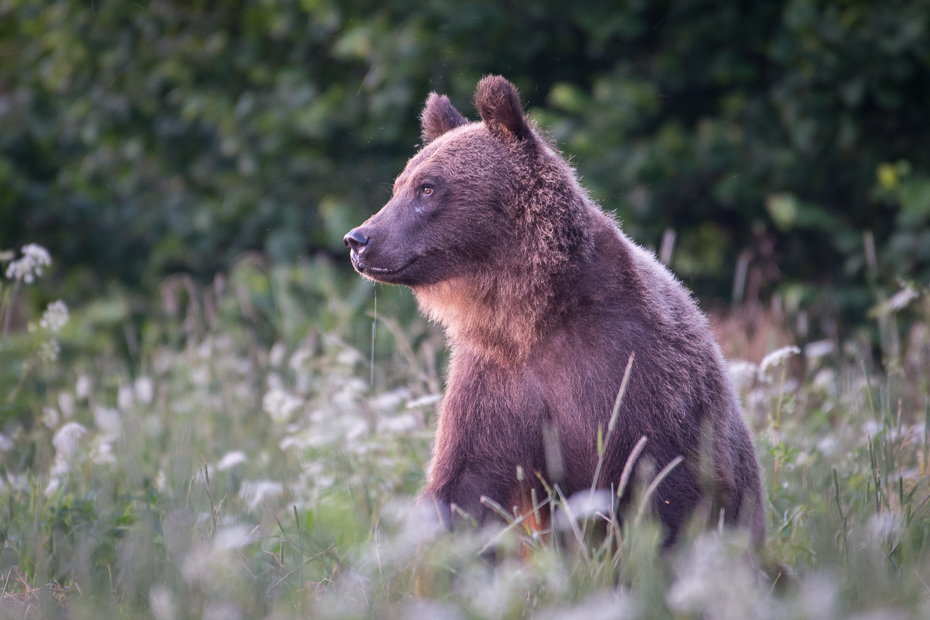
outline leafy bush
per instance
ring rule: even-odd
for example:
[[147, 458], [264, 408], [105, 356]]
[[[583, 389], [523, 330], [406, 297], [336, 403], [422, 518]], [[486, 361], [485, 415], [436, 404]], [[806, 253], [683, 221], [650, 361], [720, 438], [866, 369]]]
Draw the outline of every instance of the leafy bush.
[[860, 320], [871, 298], [863, 283], [868, 260], [862, 231], [871, 230], [881, 262], [880, 281], [928, 275], [929, 162], [922, 130], [930, 93], [927, 1], [874, 3], [855, 0], [837, 6], [808, 0], [755, 3], [632, 2], [618, 7], [590, 1], [509, 6], [482, 2], [222, 2], [19, 1], [0, 7], [0, 247], [35, 239], [54, 249], [68, 267], [66, 299], [92, 298], [114, 280], [151, 294], [168, 274], [189, 273], [202, 283], [227, 270], [244, 251], [259, 249], [276, 261], [341, 250], [341, 235], [385, 202], [391, 182], [418, 141], [417, 113], [429, 89], [445, 92], [467, 114], [475, 83], [485, 73], [503, 73], [521, 88], [533, 115], [574, 159], [585, 182], [641, 243], [658, 246], [666, 227], [679, 232], [673, 265], [703, 297], [728, 298], [739, 255], [749, 262], [749, 295], [793, 284], [807, 304]]

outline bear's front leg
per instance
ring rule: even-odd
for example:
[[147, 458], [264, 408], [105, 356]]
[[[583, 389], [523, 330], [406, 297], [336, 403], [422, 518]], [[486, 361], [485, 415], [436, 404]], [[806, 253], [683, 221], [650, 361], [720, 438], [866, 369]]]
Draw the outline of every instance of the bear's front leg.
[[[532, 504], [530, 489], [537, 488], [537, 497], [541, 497], [542, 486], [535, 472], [545, 473], [542, 428], [546, 410], [541, 388], [530, 373], [516, 373], [512, 370], [478, 358], [470, 352], [460, 350], [454, 354], [450, 366], [450, 378], [440, 410], [426, 494], [437, 507], [437, 515], [448, 518], [448, 524], [472, 521], [480, 527], [494, 511], [481, 499], [485, 497], [510, 513], [516, 505], [519, 511]], [[522, 481], [518, 478], [518, 470], [523, 472]]]

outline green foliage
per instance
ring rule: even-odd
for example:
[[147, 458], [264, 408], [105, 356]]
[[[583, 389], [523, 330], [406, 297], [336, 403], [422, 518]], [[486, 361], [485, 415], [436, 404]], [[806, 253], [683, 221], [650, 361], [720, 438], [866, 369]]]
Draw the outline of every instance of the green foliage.
[[765, 286], [818, 282], [814, 301], [862, 316], [865, 257], [861, 231], [871, 229], [886, 270], [882, 278], [928, 276], [928, 161], [923, 120], [930, 98], [929, 6], [923, 1], [821, 3], [813, 1], [702, 3], [683, 1], [506, 5], [491, 2], [315, 1], [225, 2], [18, 0], [0, 4], [0, 247], [38, 240], [64, 259], [68, 299], [86, 298], [115, 281], [150, 294], [167, 274], [188, 273], [205, 283], [248, 250], [260, 250], [276, 261], [342, 249], [341, 236], [387, 200], [390, 182], [416, 148], [418, 109], [429, 89], [447, 93], [461, 110], [475, 118], [469, 99], [480, 76], [500, 72], [520, 86], [532, 114], [574, 160], [587, 185], [607, 210], [615, 210], [636, 240], [657, 246], [665, 228], [677, 230], [679, 243], [673, 264], [703, 296], [728, 297], [736, 256], [748, 247]]

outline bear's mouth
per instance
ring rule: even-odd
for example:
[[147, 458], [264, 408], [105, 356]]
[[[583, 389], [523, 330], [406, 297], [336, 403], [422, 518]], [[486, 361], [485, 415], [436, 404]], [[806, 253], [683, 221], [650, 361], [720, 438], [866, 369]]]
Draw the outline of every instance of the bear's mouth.
[[416, 261], [417, 256], [415, 255], [398, 267], [383, 267], [368, 265], [360, 259], [357, 252], [353, 250], [350, 254], [350, 258], [354, 268], [362, 275], [371, 279], [388, 281], [391, 276], [399, 274], [405, 270]]

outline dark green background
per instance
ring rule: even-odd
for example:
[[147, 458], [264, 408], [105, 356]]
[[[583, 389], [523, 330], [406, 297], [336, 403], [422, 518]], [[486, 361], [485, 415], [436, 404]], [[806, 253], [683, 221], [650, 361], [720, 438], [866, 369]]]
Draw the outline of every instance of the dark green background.
[[419, 107], [430, 90], [448, 94], [463, 113], [476, 119], [470, 100], [476, 83], [486, 73], [501, 73], [521, 88], [528, 111], [570, 157], [594, 196], [638, 242], [657, 248], [666, 227], [678, 233], [673, 269], [704, 298], [729, 299], [737, 256], [746, 249], [763, 297], [779, 289], [800, 303], [860, 318], [871, 303], [862, 231], [875, 231], [880, 279], [892, 286], [895, 276], [927, 278], [930, 253], [930, 147], [930, 3], [845, 1], [649, 2], [360, 1], [200, 2], [73, 0], [42, 2], [0, 2], [0, 249], [38, 242], [53, 252], [55, 286], [75, 303], [114, 285], [149, 296], [168, 275], [186, 271], [205, 283], [247, 250], [260, 250], [277, 262], [323, 252], [343, 257], [341, 237], [386, 201], [391, 182], [417, 148]]

